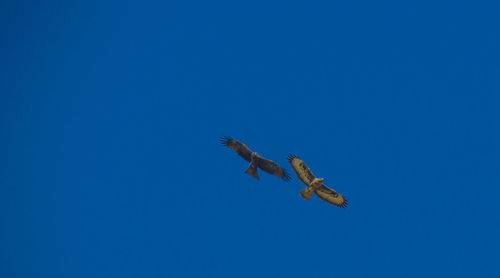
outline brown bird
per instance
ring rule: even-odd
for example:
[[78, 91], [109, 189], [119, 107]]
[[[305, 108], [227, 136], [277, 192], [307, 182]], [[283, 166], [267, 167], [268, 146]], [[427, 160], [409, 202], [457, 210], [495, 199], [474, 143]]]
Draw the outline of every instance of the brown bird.
[[309, 200], [313, 192], [322, 200], [332, 204], [343, 208], [347, 207], [347, 200], [343, 196], [332, 189], [323, 184], [323, 178], [316, 178], [311, 171], [307, 165], [297, 156], [293, 154], [289, 154], [287, 159], [295, 172], [297, 176], [307, 187], [299, 192], [304, 199]]
[[226, 146], [238, 153], [241, 157], [250, 162], [250, 164], [244, 172], [258, 179], [259, 177], [257, 172], [257, 168], [260, 168], [265, 171], [281, 178], [285, 181], [290, 181], [290, 175], [280, 166], [274, 162], [268, 159], [262, 157], [255, 152], [251, 151], [246, 145], [230, 137], [225, 136], [220, 138], [221, 143]]

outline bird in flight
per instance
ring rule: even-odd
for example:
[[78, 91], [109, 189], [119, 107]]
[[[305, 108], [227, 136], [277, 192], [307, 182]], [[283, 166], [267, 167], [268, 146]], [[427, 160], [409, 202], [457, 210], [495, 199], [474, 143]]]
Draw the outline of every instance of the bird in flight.
[[230, 137], [225, 136], [220, 138], [221, 143], [235, 151], [239, 155], [246, 160], [250, 162], [250, 164], [244, 172], [258, 179], [259, 179], [257, 169], [259, 168], [273, 175], [277, 176], [281, 178], [285, 181], [289, 181], [290, 175], [280, 166], [276, 163], [268, 159], [262, 157], [248, 148], [246, 145]]
[[306, 164], [297, 156], [293, 154], [289, 154], [287, 158], [289, 162], [297, 176], [307, 187], [299, 192], [304, 199], [309, 200], [313, 192], [322, 200], [337, 206], [345, 208], [347, 206], [347, 202], [345, 198], [334, 190], [330, 188], [323, 184], [323, 178], [316, 178]]

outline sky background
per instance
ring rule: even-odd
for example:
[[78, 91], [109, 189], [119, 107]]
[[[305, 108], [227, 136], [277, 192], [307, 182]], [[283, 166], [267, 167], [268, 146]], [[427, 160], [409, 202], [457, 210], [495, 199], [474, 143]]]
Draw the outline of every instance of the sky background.
[[[2, 1], [0, 11], [0, 277], [500, 277], [500, 147], [500, 32], [499, 5], [480, 1], [323, 1]], [[259, 181], [244, 173], [248, 163], [217, 142], [220, 136], [231, 136], [292, 172], [285, 158], [289, 152], [299, 155], [319, 178], [349, 199], [349, 208], [341, 209], [313, 197], [306, 202], [297, 192], [305, 186], [293, 175], [289, 184], [261, 171]]]

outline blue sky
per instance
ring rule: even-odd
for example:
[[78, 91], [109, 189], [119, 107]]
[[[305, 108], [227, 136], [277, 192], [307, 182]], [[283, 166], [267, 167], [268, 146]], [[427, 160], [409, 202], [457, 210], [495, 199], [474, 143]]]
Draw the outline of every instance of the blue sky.
[[[498, 5], [486, 2], [440, 1], [347, 1], [343, 3], [274, 1], [218, 2], [157, 1], [20, 1], [0, 4], [1, 42], [0, 125], [0, 277], [459, 277], [499, 277], [500, 213], [499, 139], [500, 45]], [[307, 202], [297, 192], [304, 187], [295, 176], [289, 184], [262, 172], [258, 181], [243, 172], [249, 164], [217, 141], [224, 135], [239, 139], [255, 151], [291, 170], [285, 159], [288, 153], [297, 153], [324, 182], [347, 197], [350, 207], [340, 209], [313, 197]]]

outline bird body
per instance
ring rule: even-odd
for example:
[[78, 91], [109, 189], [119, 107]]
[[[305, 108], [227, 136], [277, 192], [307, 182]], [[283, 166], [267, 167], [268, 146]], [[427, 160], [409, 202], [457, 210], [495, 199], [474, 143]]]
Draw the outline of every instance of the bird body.
[[245, 173], [246, 173], [258, 179], [259, 179], [258, 172], [257, 173], [258, 164], [260, 156], [255, 152], [252, 152], [251, 157], [250, 164], [246, 170], [245, 169]]

